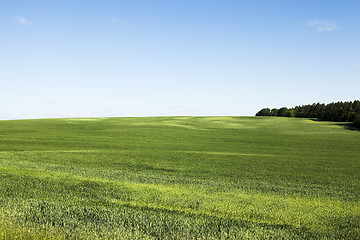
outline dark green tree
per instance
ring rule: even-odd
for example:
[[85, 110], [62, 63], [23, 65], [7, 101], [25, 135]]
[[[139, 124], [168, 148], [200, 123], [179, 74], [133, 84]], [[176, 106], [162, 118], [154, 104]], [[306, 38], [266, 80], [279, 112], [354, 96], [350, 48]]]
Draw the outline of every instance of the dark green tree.
[[286, 112], [286, 117], [295, 117], [295, 110], [293, 109], [288, 109], [287, 114]]
[[271, 108], [271, 116], [278, 116], [278, 109], [277, 108], [273, 108], [272, 110]]
[[284, 107], [280, 108], [278, 112], [278, 116], [280, 116], [284, 117], [288, 116], [289, 112], [288, 108]]
[[269, 108], [265, 108], [261, 109], [257, 114], [256, 112], [256, 116], [271, 116], [271, 112]]
[[359, 127], [360, 129], [360, 113], [356, 113], [354, 116], [354, 118], [353, 122], [354, 126]]
[[274, 109], [265, 108], [260, 111], [256, 116], [271, 116], [294, 117], [311, 118], [315, 118], [326, 121], [347, 122], [353, 122], [356, 126], [360, 127], [360, 100], [356, 100], [353, 102], [336, 102], [330, 103], [326, 105], [324, 104], [316, 103], [309, 105], [297, 106], [293, 108], [289, 108], [283, 107], [279, 109], [274, 108]]

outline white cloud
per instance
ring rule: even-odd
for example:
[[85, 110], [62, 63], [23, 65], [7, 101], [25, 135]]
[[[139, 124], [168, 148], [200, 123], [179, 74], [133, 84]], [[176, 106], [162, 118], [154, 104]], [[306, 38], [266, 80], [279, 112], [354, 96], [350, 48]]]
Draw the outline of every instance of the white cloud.
[[27, 19], [23, 17], [15, 17], [14, 19], [19, 23], [25, 25], [32, 24], [32, 22]]
[[10, 79], [12, 77], [11, 74], [5, 74], [4, 73], [3, 78], [8, 79]]
[[339, 29], [338, 28], [335, 22], [327, 21], [326, 21], [313, 20], [308, 22], [308, 26], [315, 27], [315, 30], [318, 32], [326, 32], [333, 31], [337, 29]]
[[126, 22], [122, 20], [121, 20], [118, 18], [113, 17], [112, 19], [112, 23], [116, 23], [123, 24]]
[[360, 71], [360, 66], [359, 66], [355, 68], [356, 70]]

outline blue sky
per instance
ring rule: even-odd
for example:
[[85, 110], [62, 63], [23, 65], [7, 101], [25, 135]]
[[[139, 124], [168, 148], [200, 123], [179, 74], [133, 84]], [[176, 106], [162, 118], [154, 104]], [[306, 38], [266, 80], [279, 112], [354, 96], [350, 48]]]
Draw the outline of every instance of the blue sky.
[[150, 116], [191, 115], [197, 116], [224, 115], [253, 115], [263, 107], [289, 107], [317, 102], [351, 101], [360, 98], [360, 1], [356, 0], [272, 0], [166, 0], [124, 0], [51, 0], [2, 0], [0, 4], [0, 119], [71, 117]]

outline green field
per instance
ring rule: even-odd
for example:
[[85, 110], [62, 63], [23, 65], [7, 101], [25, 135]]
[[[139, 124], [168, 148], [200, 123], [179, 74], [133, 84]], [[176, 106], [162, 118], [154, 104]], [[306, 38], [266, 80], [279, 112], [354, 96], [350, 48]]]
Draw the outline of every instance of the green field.
[[68, 238], [95, 239], [259, 239], [360, 239], [360, 131], [346, 129], [337, 123], [323, 122], [307, 119], [260, 117], [160, 117], [156, 118], [112, 118], [66, 119], [0, 121], [0, 239], [64, 239]]

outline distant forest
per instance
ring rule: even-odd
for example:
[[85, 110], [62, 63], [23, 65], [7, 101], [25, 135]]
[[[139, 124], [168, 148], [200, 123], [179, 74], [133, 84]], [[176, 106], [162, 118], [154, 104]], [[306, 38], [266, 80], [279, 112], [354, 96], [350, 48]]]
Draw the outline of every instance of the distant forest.
[[274, 109], [264, 108], [259, 111], [255, 116], [275, 116], [288, 117], [311, 118], [315, 118], [326, 121], [345, 122], [353, 122], [353, 126], [360, 127], [360, 100], [356, 100], [353, 102], [340, 102], [332, 103], [325, 105], [326, 104], [315, 103], [311, 105], [307, 105], [297, 106], [293, 108], [289, 108], [283, 107], [279, 109], [275, 108]]

